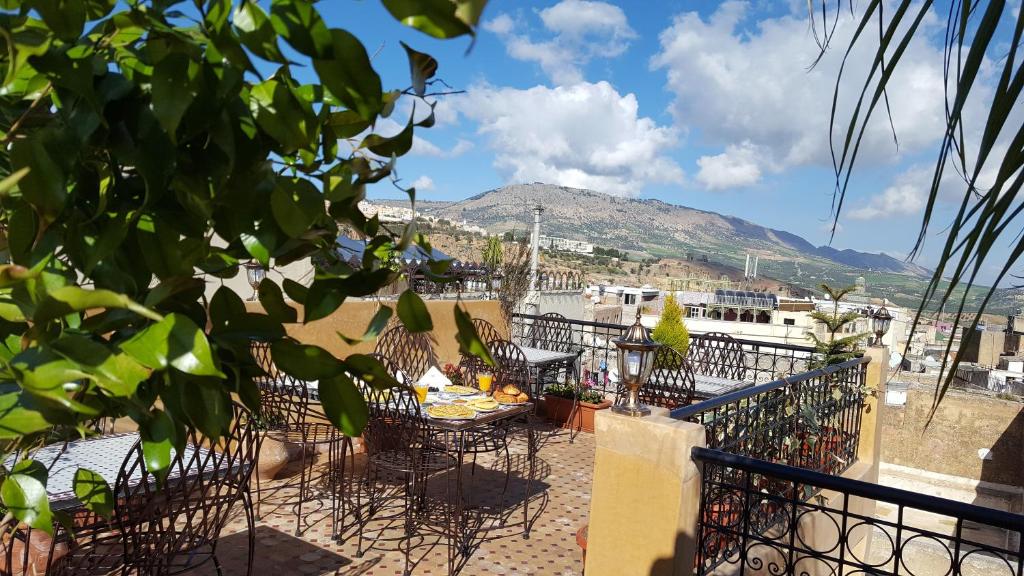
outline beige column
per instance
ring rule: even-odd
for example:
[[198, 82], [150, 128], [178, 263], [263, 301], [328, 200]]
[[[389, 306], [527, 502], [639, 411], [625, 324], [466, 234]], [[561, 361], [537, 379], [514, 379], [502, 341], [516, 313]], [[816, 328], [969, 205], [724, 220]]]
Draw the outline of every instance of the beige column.
[[[862, 414], [860, 438], [858, 449], [858, 460], [870, 464], [877, 474], [881, 449], [881, 426], [880, 411], [884, 409], [884, 402], [888, 373], [889, 349], [884, 346], [870, 346], [865, 352], [865, 356], [871, 359], [866, 369], [866, 385], [870, 394], [865, 398]], [[877, 478], [868, 481], [877, 481]]]
[[690, 455], [692, 446], [705, 446], [705, 431], [703, 426], [670, 418], [667, 410], [655, 408], [649, 417], [635, 418], [600, 410], [595, 416], [596, 447], [585, 573], [589, 576], [682, 576], [692, 574], [700, 495], [700, 472]]

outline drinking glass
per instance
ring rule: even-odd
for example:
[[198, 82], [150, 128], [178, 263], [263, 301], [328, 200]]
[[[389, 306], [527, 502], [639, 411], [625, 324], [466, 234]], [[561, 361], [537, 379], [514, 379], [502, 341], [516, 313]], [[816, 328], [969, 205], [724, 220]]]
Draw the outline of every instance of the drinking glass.
[[484, 392], [489, 392], [491, 389], [493, 381], [493, 375], [489, 373], [482, 373], [477, 376], [478, 389]]
[[420, 403], [424, 403], [426, 400], [428, 392], [428, 385], [413, 384], [413, 388]]

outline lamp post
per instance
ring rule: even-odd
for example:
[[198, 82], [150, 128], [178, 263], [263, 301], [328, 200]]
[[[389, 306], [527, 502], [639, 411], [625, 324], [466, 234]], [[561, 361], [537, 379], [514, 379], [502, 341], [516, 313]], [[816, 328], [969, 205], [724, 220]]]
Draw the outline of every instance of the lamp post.
[[259, 284], [266, 278], [267, 271], [262, 265], [256, 262], [250, 262], [245, 264], [246, 274], [248, 282], [254, 291], [250, 300], [253, 301], [257, 300]]
[[649, 331], [641, 323], [641, 313], [638, 307], [635, 323], [629, 327], [623, 336], [613, 341], [618, 349], [618, 373], [623, 385], [628, 391], [628, 395], [624, 404], [619, 404], [612, 407], [613, 412], [636, 417], [649, 415], [651, 411], [649, 407], [639, 402], [638, 391], [647, 381], [653, 369], [655, 354], [660, 345], [651, 339]]
[[887, 332], [891, 324], [893, 317], [886, 308], [883, 306], [873, 312], [871, 318], [872, 330], [875, 335], [875, 339], [874, 346], [882, 346], [882, 338]]

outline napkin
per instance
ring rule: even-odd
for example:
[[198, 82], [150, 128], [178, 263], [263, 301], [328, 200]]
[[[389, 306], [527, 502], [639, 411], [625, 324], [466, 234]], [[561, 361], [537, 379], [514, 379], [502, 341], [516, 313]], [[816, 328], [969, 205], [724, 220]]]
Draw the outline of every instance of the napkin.
[[450, 380], [436, 367], [431, 367], [420, 379], [418, 382], [418, 386], [423, 386], [436, 388], [439, 391], [444, 391], [446, 387], [452, 384]]

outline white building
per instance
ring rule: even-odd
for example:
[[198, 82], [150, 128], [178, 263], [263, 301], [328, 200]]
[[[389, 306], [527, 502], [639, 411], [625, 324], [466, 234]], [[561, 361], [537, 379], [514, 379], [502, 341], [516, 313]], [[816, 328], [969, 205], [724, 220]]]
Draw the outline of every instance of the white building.
[[587, 242], [574, 240], [563, 238], [539, 235], [539, 245], [541, 248], [587, 254], [592, 254], [594, 251], [594, 244]]

